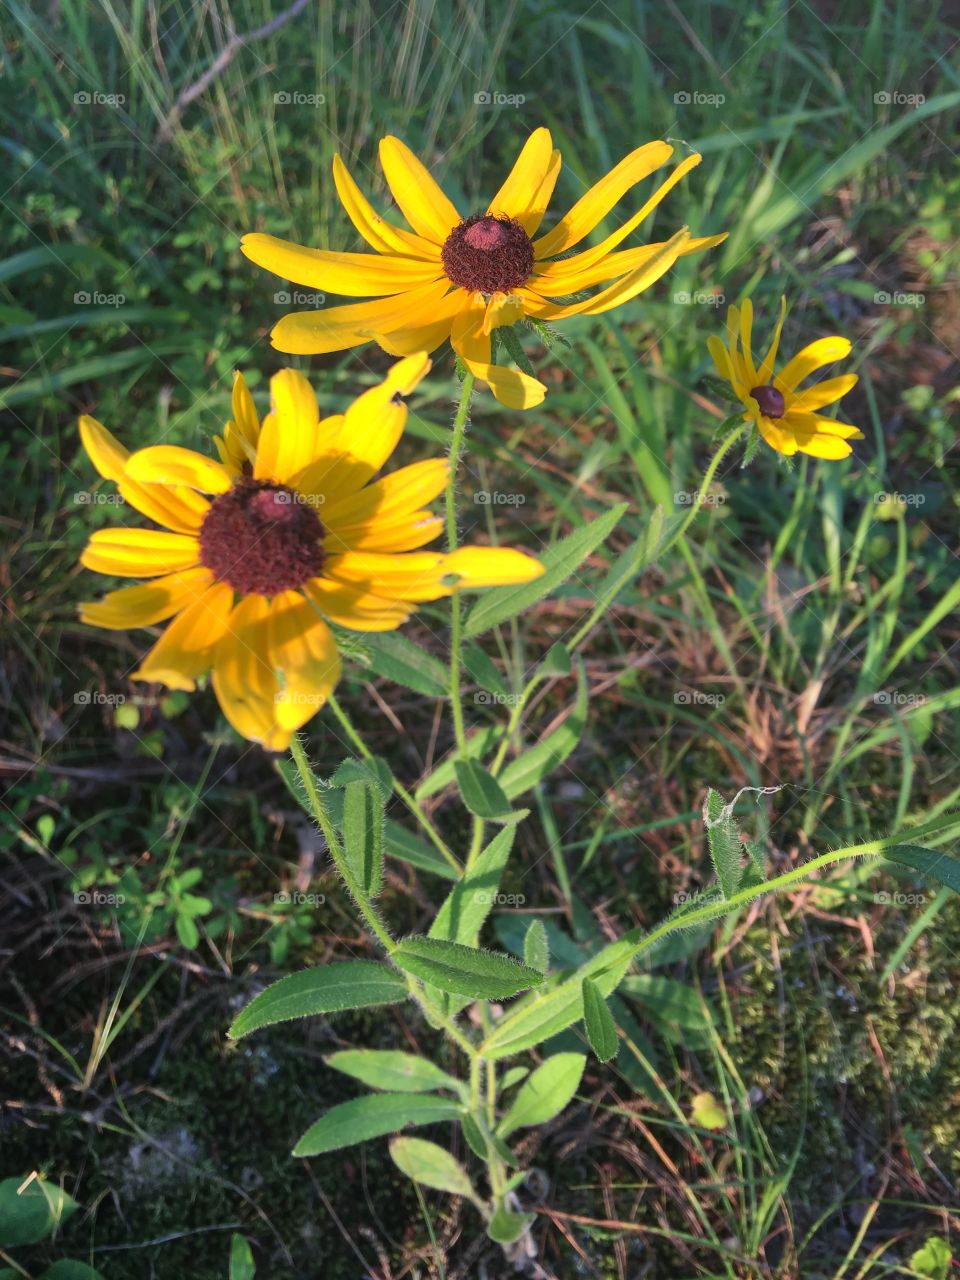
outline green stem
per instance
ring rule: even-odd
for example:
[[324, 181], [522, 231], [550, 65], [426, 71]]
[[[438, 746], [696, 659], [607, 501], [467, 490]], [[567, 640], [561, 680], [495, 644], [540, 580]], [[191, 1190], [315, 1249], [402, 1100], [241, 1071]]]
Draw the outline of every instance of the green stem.
[[[391, 784], [395, 793], [417, 819], [431, 841], [445, 860], [458, 875], [462, 875], [463, 867], [455, 855], [444, 841], [415, 797], [391, 773]], [[327, 704], [337, 719], [349, 740], [363, 758], [368, 761], [373, 760], [374, 756], [334, 695], [330, 695]]]
[[[474, 375], [468, 371], [463, 380], [460, 399], [453, 424], [449, 456], [450, 463], [445, 498], [447, 545], [448, 552], [456, 551], [458, 544], [456, 505], [456, 487], [471, 398], [475, 381]], [[460, 675], [462, 632], [462, 617], [459, 591], [454, 590], [451, 595], [451, 642], [449, 687], [455, 736], [459, 755], [464, 757], [466, 736], [460, 694]]]

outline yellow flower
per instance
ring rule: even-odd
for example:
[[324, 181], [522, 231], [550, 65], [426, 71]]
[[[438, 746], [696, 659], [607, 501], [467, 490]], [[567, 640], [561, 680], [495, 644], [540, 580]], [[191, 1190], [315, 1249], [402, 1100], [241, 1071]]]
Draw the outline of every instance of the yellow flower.
[[426, 508], [448, 482], [448, 461], [442, 458], [414, 463], [372, 480], [398, 445], [408, 415], [404, 401], [431, 367], [422, 352], [396, 363], [383, 381], [357, 398], [344, 412], [321, 419], [315, 394], [302, 374], [286, 368], [270, 379], [271, 409], [261, 423], [243, 377], [235, 376], [233, 415], [217, 445], [220, 461], [178, 446], [160, 445], [129, 454], [101, 424], [89, 417], [79, 419], [84, 446], [99, 474], [116, 483], [124, 500], [163, 528], [107, 529], [94, 532], [80, 560], [88, 569], [119, 577], [151, 578], [150, 583], [119, 589], [79, 608], [84, 623], [112, 629], [144, 627], [173, 618], [132, 678], [190, 691], [208, 671], [223, 713], [238, 732], [272, 750], [286, 749], [291, 735], [321, 708], [338, 681], [341, 661], [328, 621], [356, 631], [389, 631], [404, 623], [417, 603], [449, 595], [452, 590], [527, 582], [544, 572], [537, 560], [516, 550], [468, 546], [448, 554], [421, 549], [441, 532], [442, 520]]
[[[717, 245], [725, 235], [693, 239], [685, 227], [665, 241], [617, 252], [613, 251], [702, 158], [690, 154], [632, 217], [595, 247], [564, 257], [602, 222], [628, 190], [665, 164], [674, 151], [665, 141], [652, 141], [634, 150], [575, 203], [551, 230], [535, 239], [560, 173], [561, 158], [546, 127], [532, 132], [505, 182], [482, 213], [463, 218], [424, 166], [399, 139], [389, 136], [380, 142], [380, 160], [388, 186], [410, 230], [383, 220], [364, 197], [339, 156], [333, 160], [333, 178], [343, 206], [358, 232], [377, 253], [344, 253], [307, 248], [257, 232], [242, 239], [243, 253], [258, 265], [296, 284], [331, 293], [374, 300], [285, 315], [272, 330], [273, 346], [286, 353], [307, 354], [333, 352], [375, 341], [392, 355], [434, 350], [448, 338], [465, 365], [509, 408], [527, 408], [541, 403], [547, 388], [524, 372], [492, 364], [491, 331], [525, 318], [549, 322], [577, 315], [597, 315], [629, 300], [663, 276], [678, 257]], [[613, 282], [588, 298], [561, 303], [605, 281]]]
[[708, 338], [708, 348], [719, 373], [730, 385], [747, 410], [743, 421], [754, 421], [765, 441], [778, 452], [789, 457], [798, 452], [825, 459], [843, 459], [853, 452], [848, 440], [865, 438], [859, 428], [821, 416], [817, 410], [836, 402], [858, 382], [857, 374], [843, 374], [798, 390], [799, 383], [825, 365], [846, 357], [852, 348], [849, 340], [839, 336], [822, 337], [805, 347], [775, 375], [774, 367], [786, 312], [786, 298], [781, 298], [780, 317], [770, 346], [764, 359], [757, 366], [750, 346], [754, 307], [748, 298], [739, 309], [731, 305], [727, 315], [727, 345], [718, 336]]

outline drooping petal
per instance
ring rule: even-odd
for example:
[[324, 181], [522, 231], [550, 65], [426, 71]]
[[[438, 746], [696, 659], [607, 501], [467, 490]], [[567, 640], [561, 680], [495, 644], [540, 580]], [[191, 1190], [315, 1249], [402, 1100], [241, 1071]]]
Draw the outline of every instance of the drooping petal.
[[233, 590], [224, 583], [215, 583], [173, 619], [156, 645], [149, 652], [131, 679], [162, 683], [171, 688], [189, 692], [195, 688], [196, 680], [210, 670], [216, 649], [227, 629], [233, 598]]
[[496, 399], [507, 407], [518, 409], [534, 407], [542, 402], [546, 393], [546, 386], [519, 370], [491, 363], [491, 334], [484, 331], [486, 305], [482, 294], [474, 294], [470, 304], [454, 320], [451, 331], [451, 342], [454, 349], [476, 378], [488, 384]]
[[199, 543], [196, 537], [162, 530], [113, 528], [94, 531], [80, 559], [82, 564], [93, 571], [117, 577], [144, 577], [159, 576], [193, 568], [199, 565]]
[[466, 547], [449, 554], [434, 552], [413, 552], [395, 555], [366, 552], [351, 552], [331, 558], [325, 569], [326, 577], [392, 599], [416, 602], [434, 600], [450, 594], [452, 590], [516, 584], [533, 580], [545, 571], [536, 559], [514, 549]]
[[796, 406], [792, 406], [785, 415], [782, 421], [799, 435], [810, 433], [831, 435], [841, 439], [864, 439], [863, 432], [855, 426], [824, 417], [814, 412], [802, 411]]
[[391, 135], [381, 140], [379, 150], [381, 164], [387, 183], [398, 206], [415, 232], [437, 245], [442, 245], [449, 233], [461, 220], [458, 212], [425, 167], [403, 142]]
[[272, 331], [271, 340], [275, 349], [292, 354], [319, 354], [342, 350], [398, 332], [400, 336], [408, 329], [433, 325], [452, 286], [445, 278], [397, 296], [356, 304], [350, 304], [314, 311], [294, 312], [282, 317]]
[[845, 374], [822, 381], [798, 393], [789, 408], [807, 412], [811, 412], [837, 402], [853, 388], [859, 380], [857, 374]]
[[334, 637], [327, 626], [300, 592], [288, 591], [278, 595], [271, 601], [269, 623], [269, 661], [280, 676], [280, 687], [274, 703], [274, 715], [279, 729], [289, 733], [299, 728], [322, 708], [339, 680], [341, 664]]
[[147, 447], [130, 455], [126, 467], [126, 476], [140, 483], [180, 486], [208, 494], [223, 494], [231, 488], [232, 482], [230, 475], [222, 463], [186, 448], [169, 445]]
[[205, 567], [197, 567], [162, 577], [145, 584], [119, 589], [108, 593], [98, 601], [80, 603], [79, 608], [80, 620], [85, 624], [111, 630], [124, 630], [149, 626], [162, 621], [192, 604], [213, 582], [212, 574]]
[[265, 418], [261, 430], [253, 473], [255, 479], [285, 483], [316, 458], [319, 433], [319, 410], [316, 394], [305, 376], [294, 369], [283, 369], [270, 379], [271, 411]]
[[403, 467], [355, 493], [325, 506], [323, 512], [323, 524], [330, 533], [380, 519], [387, 520], [419, 510], [443, 492], [449, 475], [449, 461], [445, 458], [433, 458]]
[[252, 595], [239, 601], [228, 617], [227, 625], [214, 654], [212, 684], [220, 706], [228, 721], [239, 734], [272, 750], [283, 750], [287, 744], [287, 737], [277, 729], [274, 707], [281, 687], [270, 658], [269, 633], [270, 603], [264, 596]]
[[[592, 265], [576, 272], [553, 272], [533, 275], [530, 280], [530, 288], [542, 297], [560, 297], [577, 293], [605, 280], [619, 279], [645, 265], [661, 251], [667, 242], [659, 242], [611, 254]], [[724, 235], [687, 239], [678, 258], [711, 248], [725, 239]]]
[[548, 129], [540, 126], [529, 136], [506, 180], [488, 205], [487, 214], [517, 219], [529, 235], [535, 227], [527, 224], [543, 216], [534, 207], [551, 163], [553, 152], [552, 139]]
[[333, 293], [357, 297], [376, 297], [404, 292], [437, 279], [441, 272], [440, 263], [404, 257], [327, 251], [302, 246], [262, 233], [250, 233], [242, 238], [241, 248], [245, 256], [259, 266], [293, 283]]
[[400, 601], [392, 600], [325, 578], [317, 578], [304, 585], [304, 593], [321, 614], [336, 624], [357, 631], [381, 631], [394, 630], [408, 620], [412, 607]]
[[624, 157], [615, 168], [586, 192], [552, 230], [534, 242], [535, 257], [539, 260], [557, 255], [577, 244], [597, 226], [628, 190], [664, 164], [673, 153], [673, 147], [660, 140], [645, 144]]
[[359, 233], [377, 252], [395, 255], [406, 255], [429, 261], [439, 261], [438, 247], [430, 241], [396, 226], [382, 218], [366, 200], [340, 156], [336, 154], [333, 160], [333, 174], [335, 185], [345, 210]]
[[838, 336], [829, 336], [818, 339], [804, 348], [795, 356], [788, 363], [774, 379], [774, 385], [782, 392], [794, 391], [800, 382], [812, 373], [825, 365], [846, 357], [850, 353], [851, 344], [848, 339]]

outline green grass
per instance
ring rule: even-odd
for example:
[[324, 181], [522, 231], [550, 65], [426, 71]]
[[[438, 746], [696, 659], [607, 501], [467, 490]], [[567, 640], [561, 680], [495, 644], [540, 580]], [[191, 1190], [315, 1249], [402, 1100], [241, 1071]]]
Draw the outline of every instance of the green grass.
[[[5, 500], [3, 891], [12, 947], [0, 953], [3, 1066], [10, 1076], [0, 1177], [40, 1168], [82, 1201], [61, 1242], [16, 1257], [33, 1275], [55, 1256], [85, 1257], [109, 1276], [225, 1276], [231, 1229], [253, 1240], [260, 1275], [354, 1275], [385, 1257], [430, 1274], [472, 1274], [474, 1221], [427, 1194], [428, 1230], [412, 1187], [397, 1184], [382, 1146], [306, 1164], [285, 1156], [308, 1120], [340, 1095], [320, 1056], [338, 1043], [433, 1041], [425, 1026], [352, 1018], [227, 1049], [223, 1029], [263, 976], [362, 947], [361, 931], [281, 783], [262, 755], [225, 731], [209, 691], [186, 702], [129, 682], [144, 637], [82, 629], [74, 605], [98, 589], [75, 562], [90, 530], [117, 519], [115, 506], [75, 496], [105, 491], [80, 450], [75, 418], [90, 411], [133, 448], [157, 438], [199, 446], [227, 415], [233, 368], [243, 368], [259, 400], [281, 359], [268, 345], [278, 284], [239, 255], [238, 235], [254, 229], [334, 248], [357, 248], [328, 176], [338, 148], [371, 198], [386, 207], [375, 143], [391, 131], [428, 159], [461, 209], [485, 202], [531, 128], [547, 123], [564, 155], [558, 210], [639, 142], [664, 135], [705, 155], [643, 232], [732, 232], [721, 249], [683, 261], [656, 290], [602, 320], [569, 322], [555, 351], [524, 341], [550, 392], [543, 408], [521, 416], [477, 400], [462, 490], [464, 531], [537, 549], [623, 500], [630, 506], [613, 539], [565, 588], [484, 642], [514, 691], [553, 642], [575, 633], [611, 558], [640, 536], [657, 503], [676, 509], [699, 482], [724, 410], [701, 381], [723, 306], [678, 302], [677, 294], [754, 298], [766, 326], [788, 292], [787, 348], [832, 331], [851, 336], [861, 383], [843, 407], [867, 434], [850, 463], [787, 465], [763, 451], [746, 471], [729, 461], [687, 540], [630, 586], [584, 648], [591, 714], [578, 750], [541, 788], [504, 887], [581, 944], [654, 919], [711, 875], [698, 815], [705, 789], [783, 788], [740, 810], [776, 866], [950, 810], [960, 795], [956, 526], [957, 194], [954, 152], [960, 97], [951, 11], [896, 3], [539, 6], [519, 3], [310, 6], [242, 47], [194, 98], [184, 100], [235, 33], [253, 33], [279, 15], [269, 5], [63, 4], [49, 15], [15, 2], [2, 7], [0, 323]], [[653, 1258], [656, 1276], [916, 1276], [908, 1260], [930, 1234], [949, 1236], [958, 1165], [956, 905], [922, 883], [852, 866], [824, 885], [674, 948], [657, 973], [705, 994], [713, 1022], [679, 1026], [649, 1001], [623, 996], [620, 1013], [637, 1052], [585, 1077], [581, 1106], [532, 1143], [549, 1185], [535, 1235], [547, 1273], [633, 1277]], [[450, 748], [433, 734], [434, 704], [368, 676], [349, 665], [340, 700], [411, 788]], [[457, 384], [448, 351], [419, 398], [403, 457], [426, 456], [446, 440]], [[301, 363], [334, 409], [378, 375], [388, 358], [371, 349]], [[394, 862], [385, 909], [399, 929], [417, 929], [443, 886]], [[531, 740], [574, 703], [572, 680], [541, 685], [526, 731]], [[690, 1098], [710, 1088], [732, 1118], [718, 1135], [688, 1126]], [[348, 753], [328, 715], [311, 727], [311, 753], [328, 772]], [[445, 614], [429, 606], [409, 634], [442, 654]], [[74, 907], [75, 888], [125, 892], [122, 912]], [[170, 903], [186, 892], [206, 899], [196, 944]], [[424, 802], [449, 838], [460, 839], [456, 808], [441, 791]], [[273, 896], [296, 886], [327, 895], [323, 911], [276, 904]], [[523, 494], [524, 503], [496, 509], [471, 502], [477, 488]], [[477, 105], [482, 91], [525, 96], [519, 108]], [[876, 294], [924, 294], [923, 306], [885, 305]], [[275, 94], [323, 96], [316, 105], [275, 102]], [[494, 717], [467, 694], [474, 723]]]

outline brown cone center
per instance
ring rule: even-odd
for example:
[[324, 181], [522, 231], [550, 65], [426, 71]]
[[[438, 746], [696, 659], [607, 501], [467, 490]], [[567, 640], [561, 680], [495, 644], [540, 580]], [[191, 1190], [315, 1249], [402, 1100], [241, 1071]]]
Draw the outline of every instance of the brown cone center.
[[774, 385], [767, 384], [752, 388], [750, 395], [757, 401], [762, 415], [771, 418], [780, 418], [784, 415], [786, 406], [783, 394]]
[[508, 293], [524, 284], [532, 271], [534, 260], [533, 244], [522, 225], [513, 219], [487, 215], [478, 215], [464, 220], [450, 232], [441, 250], [444, 272], [453, 283], [471, 292], [478, 291], [487, 295], [499, 292]]
[[306, 497], [285, 486], [244, 478], [214, 500], [202, 523], [199, 535], [201, 563], [210, 570], [216, 579], [227, 584], [242, 595], [257, 594], [268, 596], [296, 588], [320, 572], [325, 558], [323, 545], [324, 527]]

